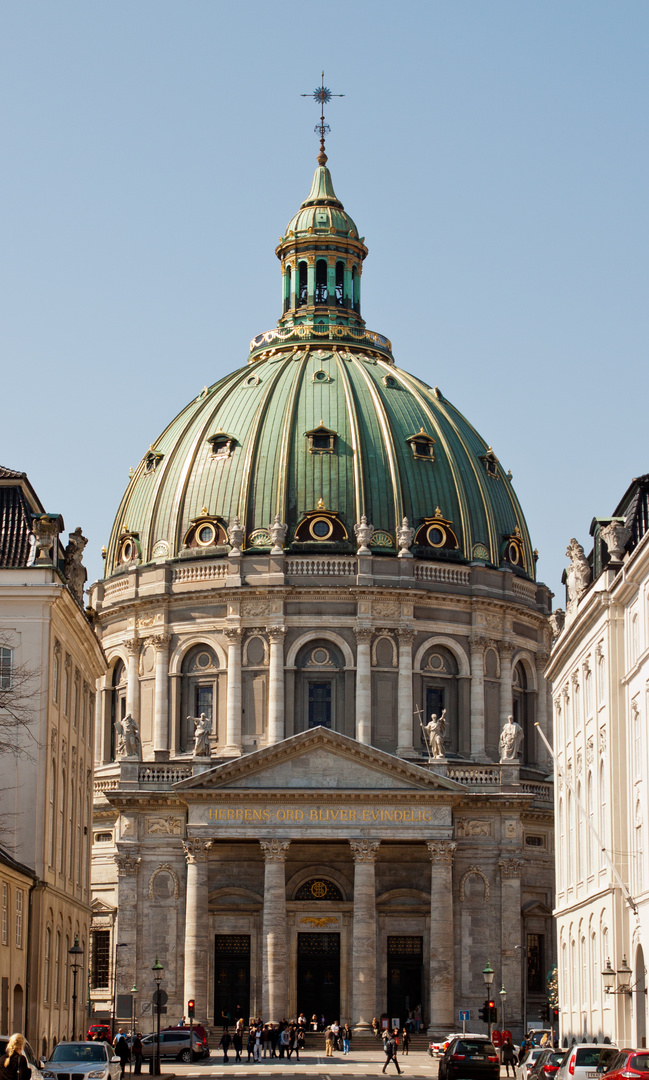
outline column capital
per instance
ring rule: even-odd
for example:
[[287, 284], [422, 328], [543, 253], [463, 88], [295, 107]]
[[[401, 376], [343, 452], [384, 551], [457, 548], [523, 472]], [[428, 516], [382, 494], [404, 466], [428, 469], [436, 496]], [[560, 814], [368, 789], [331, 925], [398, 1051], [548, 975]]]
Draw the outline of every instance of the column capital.
[[275, 643], [282, 644], [287, 631], [286, 626], [269, 626], [266, 631], [271, 643]]
[[367, 642], [371, 641], [371, 639], [375, 631], [370, 627], [355, 627], [354, 631], [358, 643]]
[[380, 840], [356, 839], [349, 839], [355, 863], [366, 862], [371, 863], [375, 863], [377, 857], [380, 844]]
[[169, 633], [159, 633], [154, 635], [153, 635], [148, 639], [157, 651], [164, 651], [170, 644], [172, 635]]
[[224, 634], [228, 640], [229, 644], [235, 644], [241, 642], [244, 630], [240, 627], [225, 627], [223, 631]]
[[182, 841], [185, 857], [188, 865], [199, 863], [206, 863], [208, 859], [209, 851], [213, 843], [213, 840], [205, 841], [196, 838], [188, 838]]
[[132, 875], [136, 874], [141, 860], [141, 856], [136, 856], [130, 853], [125, 853], [115, 855], [115, 860], [119, 876], [126, 875]]
[[275, 838], [267, 840], [259, 840], [264, 854], [264, 858], [266, 863], [274, 861], [284, 863], [286, 860], [290, 843], [290, 839], [282, 839]]
[[488, 648], [491, 643], [490, 639], [484, 635], [479, 633], [470, 634], [469, 643], [471, 652], [483, 652]]
[[400, 644], [411, 645], [414, 641], [416, 634], [415, 629], [406, 627], [399, 627], [397, 630], [397, 634]]
[[140, 641], [136, 638], [131, 638], [129, 639], [125, 639], [123, 643], [126, 650], [129, 655], [138, 655], [140, 646]]
[[436, 863], [444, 863], [450, 865], [452, 864], [454, 855], [457, 845], [456, 841], [442, 840], [431, 840], [426, 842], [431, 862]]
[[503, 879], [512, 879], [520, 877], [523, 864], [520, 851], [508, 856], [502, 857], [498, 863], [501, 873]]
[[498, 643], [498, 647], [501, 657], [511, 657], [515, 651], [516, 647], [515, 643], [508, 641], [501, 641]]

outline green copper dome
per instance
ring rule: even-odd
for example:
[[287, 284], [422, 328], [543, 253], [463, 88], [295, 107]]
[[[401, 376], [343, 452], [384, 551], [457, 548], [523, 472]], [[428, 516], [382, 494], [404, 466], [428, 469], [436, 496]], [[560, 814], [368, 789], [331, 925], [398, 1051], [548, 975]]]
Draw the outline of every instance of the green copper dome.
[[395, 366], [389, 339], [366, 328], [360, 313], [360, 276], [367, 249], [334, 192], [329, 170], [320, 163], [309, 194], [277, 247], [284, 285], [283, 312], [276, 328], [252, 340], [249, 362], [205, 390], [181, 412], [151, 446], [132, 477], [116, 517], [106, 557], [107, 577], [132, 562], [224, 556], [228, 550], [228, 525], [242, 526], [242, 551], [268, 551], [272, 545], [269, 527], [277, 518], [287, 526], [284, 548], [288, 553], [355, 552], [358, 544], [354, 529], [364, 515], [374, 528], [369, 548], [376, 556], [403, 554], [436, 561], [481, 562], [534, 578], [534, 556], [523, 515], [510, 480], [489, 446], [440, 391]]

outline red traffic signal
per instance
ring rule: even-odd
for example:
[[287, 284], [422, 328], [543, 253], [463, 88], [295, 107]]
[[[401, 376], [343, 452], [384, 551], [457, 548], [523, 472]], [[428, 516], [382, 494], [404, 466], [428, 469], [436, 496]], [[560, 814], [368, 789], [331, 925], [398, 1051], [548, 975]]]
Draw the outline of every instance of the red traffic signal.
[[188, 1002], [188, 1008], [187, 1013], [189, 1018], [193, 1018], [195, 1014], [195, 1000], [191, 998]]

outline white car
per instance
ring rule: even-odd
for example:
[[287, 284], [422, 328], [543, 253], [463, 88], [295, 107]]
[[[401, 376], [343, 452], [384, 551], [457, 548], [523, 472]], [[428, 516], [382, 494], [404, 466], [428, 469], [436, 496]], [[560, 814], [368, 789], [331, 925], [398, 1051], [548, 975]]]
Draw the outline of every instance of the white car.
[[573, 1046], [567, 1051], [555, 1076], [554, 1080], [599, 1080], [606, 1068], [618, 1052], [618, 1048], [612, 1045], [594, 1044], [578, 1044]]
[[[23, 1051], [25, 1057], [31, 1070], [32, 1080], [42, 1080], [42, 1074], [30, 1043], [25, 1040]], [[0, 1036], [0, 1058], [5, 1054], [7, 1045], [9, 1041], [9, 1036]]]
[[120, 1060], [106, 1042], [90, 1041], [92, 1042], [60, 1042], [54, 1049], [50, 1058], [42, 1063], [42, 1075], [45, 1080], [56, 1080], [62, 1074], [68, 1080], [71, 1073], [80, 1080], [120, 1080], [121, 1070]]
[[516, 1067], [516, 1080], [527, 1080], [530, 1072], [539, 1056], [545, 1048], [538, 1047], [534, 1047], [526, 1052], [520, 1063]]
[[462, 1032], [449, 1033], [444, 1039], [431, 1040], [429, 1044], [428, 1052], [430, 1056], [442, 1056], [452, 1039], [459, 1037], [466, 1037], [470, 1038], [479, 1037], [484, 1037], [484, 1033], [480, 1035], [468, 1032], [466, 1034]]

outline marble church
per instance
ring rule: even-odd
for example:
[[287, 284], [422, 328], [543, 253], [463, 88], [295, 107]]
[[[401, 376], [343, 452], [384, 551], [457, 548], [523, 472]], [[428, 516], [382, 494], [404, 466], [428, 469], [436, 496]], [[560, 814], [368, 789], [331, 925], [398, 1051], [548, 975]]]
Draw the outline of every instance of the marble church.
[[369, 249], [336, 195], [322, 144], [311, 189], [275, 248], [282, 274], [281, 315], [276, 327], [253, 338], [247, 363], [200, 392], [150, 445], [129, 481], [105, 553], [105, 577], [91, 588], [91, 609], [108, 664], [96, 699], [91, 998], [96, 1015], [111, 1013], [113, 998], [138, 985], [140, 1001], [149, 1000], [156, 954], [164, 966], [168, 1024], [179, 1020], [194, 997], [197, 1020], [217, 1024], [223, 1011], [274, 1020], [314, 1012], [364, 1028], [375, 1015], [403, 1019], [418, 1007], [430, 1033], [455, 1030], [459, 1009], [470, 1009], [473, 1022], [485, 996], [482, 971], [489, 959], [507, 995], [507, 1025], [515, 1034], [536, 1018], [553, 961], [553, 795], [550, 765], [534, 723], [550, 737], [551, 713], [543, 672], [548, 659], [550, 591], [535, 580], [535, 554], [510, 475], [494, 451], [442, 393], [396, 365], [390, 340], [366, 326], [361, 313], [362, 268]]

